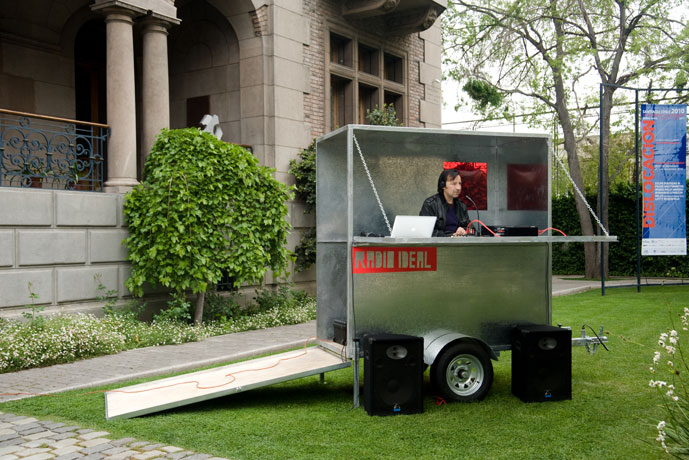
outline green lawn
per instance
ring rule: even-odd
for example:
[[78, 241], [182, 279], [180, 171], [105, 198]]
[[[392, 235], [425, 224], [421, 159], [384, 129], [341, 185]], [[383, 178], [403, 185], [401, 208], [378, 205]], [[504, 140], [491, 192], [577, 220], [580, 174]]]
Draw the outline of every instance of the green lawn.
[[603, 323], [610, 340], [610, 352], [601, 349], [592, 357], [582, 348], [573, 349], [573, 397], [571, 401], [525, 404], [510, 394], [510, 352], [503, 353], [495, 368], [495, 382], [487, 398], [479, 403], [436, 406], [433, 397], [426, 396], [424, 414], [390, 417], [369, 417], [362, 408], [351, 409], [352, 368], [327, 374], [327, 384], [323, 386], [313, 377], [130, 420], [105, 421], [103, 394], [80, 396], [75, 392], [59, 398], [33, 398], [0, 405], [2, 411], [76, 423], [86, 427], [111, 432], [113, 437], [133, 436], [139, 439], [172, 444], [192, 450], [235, 459], [440, 459], [645, 459], [666, 458], [653, 441], [656, 435], [655, 426], [662, 416], [655, 391], [648, 387], [649, 370], [658, 335], [670, 326], [670, 317], [689, 304], [689, 286], [644, 287], [640, 295], [633, 289], [608, 289], [604, 298], [596, 291], [553, 299], [553, 322], [573, 326], [575, 336], [584, 322], [597, 329]]

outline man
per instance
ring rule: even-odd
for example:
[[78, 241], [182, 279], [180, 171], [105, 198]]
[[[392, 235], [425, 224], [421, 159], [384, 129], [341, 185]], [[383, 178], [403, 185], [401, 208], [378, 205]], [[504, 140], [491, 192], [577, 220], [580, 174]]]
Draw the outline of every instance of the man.
[[432, 236], [449, 237], [466, 236], [466, 228], [469, 223], [469, 218], [466, 206], [459, 198], [462, 184], [462, 179], [457, 170], [453, 169], [443, 170], [439, 177], [437, 187], [438, 193], [426, 199], [423, 204], [419, 215], [424, 216], [433, 216], [437, 217]]

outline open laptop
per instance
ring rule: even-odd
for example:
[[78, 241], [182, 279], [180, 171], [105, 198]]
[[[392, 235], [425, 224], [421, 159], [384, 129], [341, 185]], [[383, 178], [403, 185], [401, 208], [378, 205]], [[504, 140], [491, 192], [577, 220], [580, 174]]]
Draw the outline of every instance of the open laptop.
[[436, 216], [408, 216], [398, 215], [395, 219], [392, 230], [391, 237], [396, 238], [431, 238], [436, 219]]

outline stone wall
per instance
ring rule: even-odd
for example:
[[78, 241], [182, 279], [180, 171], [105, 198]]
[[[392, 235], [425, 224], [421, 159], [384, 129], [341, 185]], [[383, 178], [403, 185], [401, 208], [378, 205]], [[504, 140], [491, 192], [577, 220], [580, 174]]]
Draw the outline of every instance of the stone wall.
[[[116, 290], [119, 304], [124, 304], [130, 294], [124, 284], [130, 273], [126, 247], [121, 242], [129, 235], [123, 216], [123, 195], [115, 194], [15, 188], [0, 188], [0, 317], [19, 317], [32, 303], [30, 291], [38, 296], [34, 304], [45, 306], [46, 313], [69, 312], [100, 312], [104, 302], [97, 300], [107, 291]], [[305, 214], [300, 203], [288, 203], [289, 219], [294, 228], [314, 226], [313, 216]], [[315, 268], [299, 273], [293, 273], [291, 277], [297, 288], [315, 293]], [[164, 291], [147, 289], [147, 302], [155, 307], [164, 305], [165, 297]], [[251, 302], [256, 286], [244, 286], [235, 297], [241, 305]], [[298, 232], [291, 232], [288, 245], [292, 248], [298, 241]], [[96, 276], [107, 288], [99, 291]], [[266, 283], [280, 282], [268, 275]]]
[[127, 251], [121, 243], [128, 234], [122, 218], [123, 195], [115, 194], [1, 188], [0, 193], [0, 306], [3, 316], [15, 316], [27, 305], [31, 304], [29, 289], [38, 296], [34, 303], [46, 305], [46, 311], [79, 310], [92, 310], [99, 295], [98, 284], [94, 277], [99, 275], [107, 290], [116, 290], [120, 298], [129, 294], [123, 283], [128, 276]]

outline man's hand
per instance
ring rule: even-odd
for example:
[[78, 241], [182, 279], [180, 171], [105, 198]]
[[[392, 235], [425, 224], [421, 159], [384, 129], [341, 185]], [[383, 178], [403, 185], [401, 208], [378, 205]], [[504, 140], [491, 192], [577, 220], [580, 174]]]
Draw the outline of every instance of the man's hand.
[[466, 231], [462, 226], [458, 227], [456, 231], [452, 236], [455, 237], [466, 236], [467, 232]]

